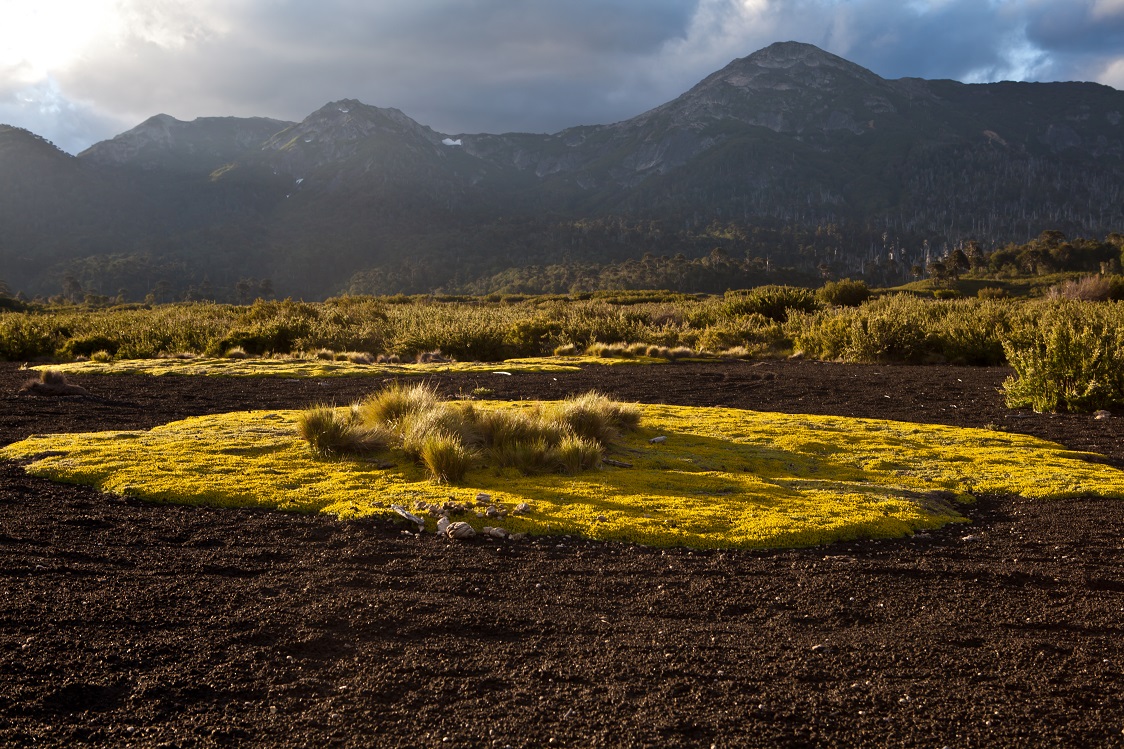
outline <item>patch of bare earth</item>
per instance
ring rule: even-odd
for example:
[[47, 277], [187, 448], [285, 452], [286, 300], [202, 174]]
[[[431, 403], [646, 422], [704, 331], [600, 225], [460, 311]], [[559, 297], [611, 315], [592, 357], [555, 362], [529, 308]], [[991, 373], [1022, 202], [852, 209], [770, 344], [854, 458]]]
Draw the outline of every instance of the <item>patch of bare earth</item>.
[[[568, 539], [455, 543], [408, 535], [386, 524], [257, 512], [149, 505], [30, 477], [13, 463], [0, 463], [0, 745], [11, 746], [613, 746], [916, 746], [921, 747], [1124, 746], [1124, 503], [1092, 499], [1048, 503], [987, 497], [969, 511], [974, 522], [899, 541], [764, 552], [665, 551]], [[645, 367], [598, 367], [571, 374], [445, 376], [433, 379], [450, 395], [490, 387], [498, 398], [554, 398], [595, 387], [618, 399], [861, 416], [1000, 428], [1043, 436], [1124, 466], [1119, 420], [1009, 412], [997, 391], [1006, 370], [771, 362]], [[146, 427], [194, 414], [348, 401], [379, 386], [376, 380], [306, 381], [128, 377], [74, 378], [90, 395], [46, 397], [17, 393], [28, 373], [0, 364], [0, 445], [33, 433]]]

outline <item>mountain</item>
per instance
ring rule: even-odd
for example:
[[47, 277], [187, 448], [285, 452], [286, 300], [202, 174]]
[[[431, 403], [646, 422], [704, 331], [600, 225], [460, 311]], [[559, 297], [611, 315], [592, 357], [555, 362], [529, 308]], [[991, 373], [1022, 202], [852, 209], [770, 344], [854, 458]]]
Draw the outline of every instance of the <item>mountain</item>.
[[699, 257], [714, 250], [772, 258], [765, 266], [844, 274], [897, 263], [897, 271], [969, 238], [990, 246], [1028, 239], [1047, 229], [1099, 237], [1124, 227], [1119, 187], [1124, 181], [1124, 92], [1090, 83], [963, 83], [914, 79], [890, 80], [810, 45], [786, 41], [733, 61], [675, 99], [623, 122], [570, 128], [554, 134], [443, 134], [416, 122], [399, 110], [370, 106], [352, 99], [331, 102], [297, 123], [260, 118], [203, 117], [188, 123], [161, 114], [72, 158], [27, 132], [0, 128], [0, 258], [9, 287], [54, 294], [67, 273], [88, 291], [140, 297], [158, 281], [174, 293], [221, 294], [242, 278], [272, 278], [279, 293], [316, 297], [340, 291], [411, 291], [455, 287], [519, 266], [619, 261], [651, 255]]
[[241, 157], [270, 137], [293, 123], [266, 118], [204, 117], [186, 123], [163, 113], [150, 118], [136, 127], [109, 140], [98, 143], [79, 154], [79, 158], [93, 164], [114, 167], [127, 167], [145, 170], [163, 170], [206, 174]]

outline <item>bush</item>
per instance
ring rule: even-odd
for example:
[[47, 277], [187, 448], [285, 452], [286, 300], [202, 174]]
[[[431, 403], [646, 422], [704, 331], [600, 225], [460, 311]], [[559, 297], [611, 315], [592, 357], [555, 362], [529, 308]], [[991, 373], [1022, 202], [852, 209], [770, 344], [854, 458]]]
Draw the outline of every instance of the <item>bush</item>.
[[767, 285], [744, 292], [727, 292], [723, 312], [730, 317], [754, 314], [759, 314], [778, 322], [786, 322], [791, 311], [810, 312], [819, 308], [815, 294], [807, 289], [789, 286]]
[[1056, 299], [1060, 298], [1087, 301], [1100, 301], [1124, 299], [1124, 277], [1113, 275], [1090, 275], [1075, 279], [1071, 279], [1050, 288], [1046, 297]]
[[850, 279], [846, 279], [838, 281], [829, 281], [815, 293], [816, 299], [825, 306], [857, 307], [866, 301], [871, 297], [872, 292], [863, 281], [854, 281]]
[[1097, 303], [1062, 300], [1045, 305], [1038, 316], [1011, 332], [1004, 341], [1005, 354], [1016, 374], [1004, 383], [1004, 392], [1009, 408], [1028, 407], [1040, 412], [1088, 412], [1124, 405], [1124, 303]]
[[115, 354], [120, 346], [119, 342], [115, 339], [103, 334], [96, 334], [86, 336], [71, 338], [64, 344], [62, 352], [66, 357], [91, 356], [96, 352], [105, 351], [111, 356]]

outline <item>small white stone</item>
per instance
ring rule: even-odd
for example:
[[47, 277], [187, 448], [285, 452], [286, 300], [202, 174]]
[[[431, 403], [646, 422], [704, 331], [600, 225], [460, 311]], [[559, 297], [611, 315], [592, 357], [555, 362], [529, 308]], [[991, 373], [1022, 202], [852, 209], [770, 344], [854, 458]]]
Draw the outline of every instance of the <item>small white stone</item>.
[[436, 527], [436, 532], [440, 535], [445, 535], [451, 523], [448, 517], [442, 516], [437, 520]]
[[531, 507], [527, 502], [522, 502], [517, 505], [513, 510], [513, 514], [520, 515], [530, 512]]
[[658, 436], [653, 438], [648, 441], [653, 444], [659, 444], [667, 441], [667, 436]]

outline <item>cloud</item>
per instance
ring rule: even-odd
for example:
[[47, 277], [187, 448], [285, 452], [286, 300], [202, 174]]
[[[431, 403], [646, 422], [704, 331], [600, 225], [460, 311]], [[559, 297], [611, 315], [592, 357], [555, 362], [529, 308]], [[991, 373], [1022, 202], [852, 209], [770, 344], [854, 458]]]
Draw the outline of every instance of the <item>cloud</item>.
[[133, 124], [99, 111], [89, 104], [73, 101], [63, 96], [55, 82], [49, 78], [34, 84], [18, 86], [0, 86], [0, 122], [13, 124], [45, 137], [61, 149], [72, 154], [79, 152], [94, 142], [108, 138], [128, 128]]
[[972, 81], [1093, 79], [1120, 86], [1124, 56], [1124, 0], [568, 0], [423, 0], [370, 3], [359, 0], [193, 0], [86, 0], [107, 13], [74, 38], [77, 51], [48, 69], [19, 60], [0, 59], [0, 108], [0, 115], [77, 150], [86, 138], [103, 138], [161, 111], [186, 120], [206, 115], [267, 116], [297, 120], [329, 101], [348, 97], [399, 109], [442, 132], [556, 131], [568, 126], [623, 120], [677, 96], [709, 73], [774, 41], [793, 40], [813, 43], [890, 78], [912, 76]]

